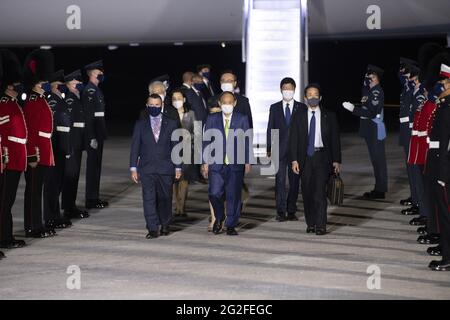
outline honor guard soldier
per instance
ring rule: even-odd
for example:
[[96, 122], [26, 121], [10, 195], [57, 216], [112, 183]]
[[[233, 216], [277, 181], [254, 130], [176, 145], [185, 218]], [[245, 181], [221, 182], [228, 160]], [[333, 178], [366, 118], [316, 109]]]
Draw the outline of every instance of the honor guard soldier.
[[103, 65], [102, 60], [91, 63], [84, 68], [87, 73], [88, 78], [88, 82], [82, 94], [82, 100], [84, 111], [86, 118], [87, 159], [86, 174], [86, 208], [92, 208], [101, 209], [108, 206], [108, 202], [99, 199], [100, 180], [101, 176], [102, 160], [104, 142], [107, 138], [106, 124], [105, 119], [105, 103], [103, 94], [98, 86], [104, 80]]
[[53, 115], [53, 134], [51, 139], [55, 162], [55, 166], [49, 167], [44, 180], [44, 219], [46, 227], [50, 229], [63, 229], [71, 226], [70, 220], [61, 215], [60, 204], [59, 198], [62, 190], [62, 186], [64, 175], [66, 159], [70, 157], [71, 153], [70, 138], [71, 122], [67, 104], [64, 99], [66, 88], [64, 81], [64, 70], [59, 70], [50, 78], [51, 92], [47, 99], [48, 104], [52, 111]]
[[401, 86], [399, 117], [400, 124], [399, 133], [399, 144], [403, 149], [405, 153], [405, 160], [410, 190], [410, 196], [406, 199], [401, 200], [400, 203], [403, 205], [413, 206], [415, 209], [418, 205], [417, 197], [413, 188], [412, 172], [411, 171], [412, 167], [407, 165], [407, 159], [409, 151], [409, 145], [411, 133], [410, 123], [412, 123], [412, 119], [410, 117], [410, 111], [415, 88], [414, 82], [411, 78], [411, 68], [418, 64], [413, 60], [401, 57], [400, 62], [399, 78]]
[[[26, 150], [27, 130], [23, 113], [19, 105], [17, 99], [23, 94], [22, 73], [22, 67], [17, 57], [10, 50], [2, 50], [0, 53], [3, 76], [0, 80], [0, 135], [2, 140], [1, 147], [4, 158], [3, 165], [3, 171], [0, 177], [1, 181], [0, 184], [0, 237], [1, 247], [5, 248], [16, 248], [25, 246], [25, 242], [20, 240], [16, 240], [13, 235], [13, 229], [12, 208], [15, 202], [17, 192], [20, 179], [21, 173], [26, 170], [26, 160], [27, 154]], [[7, 154], [7, 162], [5, 157]]]
[[[413, 136], [411, 131], [410, 140], [408, 144], [407, 165], [410, 169], [412, 186], [412, 191], [415, 204], [410, 207], [410, 208], [402, 210], [403, 215], [419, 214], [420, 216], [412, 219], [409, 223], [414, 226], [422, 226], [426, 225], [427, 217], [429, 213], [428, 206], [424, 196], [424, 187], [423, 166], [421, 165], [412, 164], [408, 163], [410, 145]], [[426, 100], [426, 95], [425, 90], [421, 83], [419, 75], [420, 75], [420, 69], [416, 66], [411, 66], [411, 73], [410, 78], [414, 83], [413, 97], [410, 109], [410, 119], [414, 119], [417, 112], [419, 109], [419, 114]], [[413, 130], [414, 122], [410, 122], [410, 126]]]
[[26, 84], [32, 89], [23, 109], [28, 132], [27, 147], [27, 158], [28, 166], [25, 175], [26, 182], [25, 193], [24, 216], [25, 221], [24, 223], [26, 236], [38, 238], [56, 235], [54, 229], [47, 229], [43, 224], [42, 208], [43, 186], [45, 175], [49, 167], [55, 165], [51, 139], [53, 131], [53, 117], [52, 112], [45, 98], [51, 91], [49, 80], [53, 73], [53, 56], [51, 52], [47, 50], [38, 49], [31, 52], [26, 58], [24, 70], [24, 79]]
[[69, 74], [64, 77], [66, 88], [65, 99], [70, 117], [71, 122], [70, 137], [70, 147], [71, 145], [70, 157], [66, 159], [64, 179], [62, 194], [62, 206], [65, 216], [71, 219], [80, 219], [89, 217], [88, 212], [80, 209], [76, 206], [76, 202], [81, 165], [82, 153], [85, 148], [86, 141], [85, 136], [85, 117], [81, 100], [81, 93], [83, 90], [82, 75], [80, 69]]
[[439, 255], [443, 256], [441, 260], [432, 261], [429, 266], [432, 270], [441, 271], [450, 271], [450, 191], [449, 185], [450, 181], [450, 153], [450, 95], [450, 64], [442, 64], [440, 75], [443, 80], [441, 80], [445, 90], [441, 95], [436, 115], [435, 122], [430, 139], [430, 150], [437, 148], [438, 152], [437, 173], [437, 177], [436, 194], [439, 213], [438, 217], [441, 235], [440, 240], [440, 244], [436, 247], [432, 247], [427, 250], [430, 255]]
[[368, 149], [375, 176], [375, 189], [362, 195], [368, 199], [384, 199], [387, 191], [388, 178], [387, 177], [387, 168], [385, 152], [385, 145], [384, 141], [386, 137], [386, 130], [383, 119], [384, 117], [384, 93], [380, 83], [380, 79], [384, 72], [381, 68], [372, 65], [368, 65], [363, 88], [362, 107], [356, 107], [352, 104], [348, 102], [343, 102], [343, 107], [351, 112], [355, 115], [360, 117], [360, 125], [359, 134], [365, 139]]
[[425, 197], [428, 202], [430, 210], [430, 214], [427, 220], [427, 234], [418, 237], [417, 241], [422, 244], [439, 244], [441, 231], [440, 218], [443, 214], [447, 214], [446, 210], [443, 210], [446, 206], [444, 198], [440, 197], [437, 183], [439, 171], [438, 172], [439, 160], [439, 142], [440, 127], [439, 116], [441, 107], [439, 98], [445, 90], [444, 86], [439, 77], [441, 64], [450, 65], [450, 56], [445, 53], [441, 53], [432, 59], [429, 65], [428, 78], [428, 86], [433, 88], [429, 95], [429, 99], [426, 105], [431, 105], [430, 101], [434, 101], [430, 116], [428, 117], [424, 129], [426, 133], [425, 140], [427, 147], [425, 153], [426, 164], [425, 165]]

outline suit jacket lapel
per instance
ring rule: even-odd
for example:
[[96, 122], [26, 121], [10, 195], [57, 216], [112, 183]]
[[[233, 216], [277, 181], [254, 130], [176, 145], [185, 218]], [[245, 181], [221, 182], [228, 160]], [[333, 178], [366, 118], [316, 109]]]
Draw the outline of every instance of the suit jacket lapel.
[[152, 140], [155, 145], [156, 143], [156, 141], [154, 136], [152, 127], [151, 123], [151, 119], [149, 115], [146, 122], [147, 129], [148, 130], [146, 130], [151, 137]]

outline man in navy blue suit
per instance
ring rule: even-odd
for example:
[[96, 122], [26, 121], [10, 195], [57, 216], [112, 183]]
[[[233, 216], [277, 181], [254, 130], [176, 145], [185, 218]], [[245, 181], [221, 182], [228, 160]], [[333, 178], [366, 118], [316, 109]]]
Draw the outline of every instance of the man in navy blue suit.
[[219, 102], [222, 112], [211, 114], [207, 118], [204, 130], [204, 153], [202, 170], [205, 178], [209, 178], [209, 199], [213, 208], [216, 219], [213, 228], [213, 233], [219, 235], [224, 217], [224, 199], [226, 202], [226, 208], [227, 212], [225, 224], [227, 229], [227, 235], [238, 235], [236, 228], [239, 221], [241, 206], [241, 192], [243, 184], [244, 173], [249, 173], [251, 169], [250, 161], [251, 161], [250, 149], [252, 144], [252, 136], [251, 131], [246, 131], [250, 128], [248, 117], [238, 112], [233, 112], [237, 102], [236, 97], [233, 93], [226, 91], [219, 96]]
[[[288, 144], [290, 127], [293, 116], [297, 114], [299, 110], [307, 108], [304, 104], [294, 100], [296, 85], [295, 81], [291, 78], [283, 78], [280, 84], [280, 88], [282, 95], [282, 100], [270, 106], [270, 110], [267, 131], [267, 156], [271, 158], [272, 147], [272, 143], [278, 143], [279, 151], [278, 160], [279, 158], [279, 164], [275, 182], [276, 186], [276, 192], [275, 190], [277, 213], [276, 219], [281, 222], [287, 220], [294, 221], [298, 220], [296, 215], [297, 207], [296, 205], [299, 193], [299, 186], [300, 176], [292, 171], [291, 165], [288, 159]], [[272, 130], [278, 130], [279, 140], [272, 142]], [[288, 177], [289, 185], [289, 189], [286, 193], [286, 176]]]
[[179, 142], [171, 140], [172, 133], [178, 128], [177, 122], [163, 113], [163, 103], [161, 97], [157, 94], [151, 94], [147, 101], [146, 116], [137, 121], [134, 130], [131, 147], [130, 162], [131, 178], [135, 183], [142, 182], [142, 188], [144, 211], [148, 233], [146, 237], [148, 239], [156, 238], [160, 235], [169, 235], [169, 226], [172, 216], [172, 188], [174, 180], [181, 178], [181, 165], [175, 165], [171, 158], [172, 149]]

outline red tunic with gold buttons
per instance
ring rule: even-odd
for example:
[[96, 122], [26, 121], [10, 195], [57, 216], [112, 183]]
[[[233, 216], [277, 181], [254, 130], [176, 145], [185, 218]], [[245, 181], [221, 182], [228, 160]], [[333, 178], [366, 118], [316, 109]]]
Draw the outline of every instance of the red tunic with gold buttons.
[[29, 97], [24, 107], [24, 115], [28, 130], [27, 149], [27, 156], [33, 156], [39, 153], [39, 165], [48, 166], [54, 166], [54, 158], [51, 139], [53, 131], [53, 117], [52, 112], [45, 99], [44, 96], [37, 93], [32, 93]]
[[429, 146], [427, 139], [431, 131], [432, 122], [432, 118], [436, 107], [436, 103], [432, 101], [428, 100], [424, 105], [418, 117], [414, 119], [413, 132], [413, 136], [411, 139], [411, 147], [408, 162], [409, 164], [424, 165], [426, 162], [426, 158]]
[[3, 149], [7, 148], [9, 161], [6, 165], [7, 170], [21, 171], [21, 172], [26, 170], [27, 160], [27, 151], [26, 147], [27, 137], [27, 129], [23, 112], [15, 99], [8, 96], [4, 96], [0, 98], [0, 134], [2, 138], [2, 147]]

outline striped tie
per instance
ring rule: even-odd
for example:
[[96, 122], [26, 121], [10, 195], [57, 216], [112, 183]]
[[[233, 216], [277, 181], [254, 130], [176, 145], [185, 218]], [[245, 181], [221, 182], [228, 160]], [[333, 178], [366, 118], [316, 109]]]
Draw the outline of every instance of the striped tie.
[[[225, 133], [226, 139], [228, 138], [229, 126], [229, 119], [225, 119]], [[229, 163], [228, 156], [226, 155], [225, 156], [225, 160], [224, 162], [227, 166]]]

